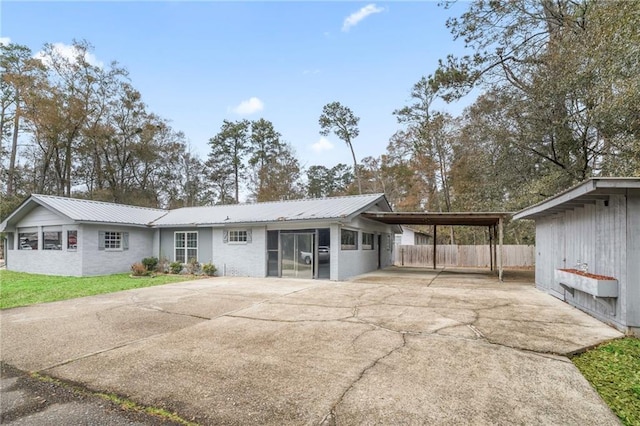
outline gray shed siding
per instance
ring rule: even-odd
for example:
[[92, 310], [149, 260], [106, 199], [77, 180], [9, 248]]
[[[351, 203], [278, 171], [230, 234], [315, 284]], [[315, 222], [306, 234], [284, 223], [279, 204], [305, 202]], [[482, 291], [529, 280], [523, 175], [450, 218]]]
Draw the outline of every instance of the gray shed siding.
[[[82, 250], [83, 255], [82, 264], [82, 274], [87, 276], [100, 275], [129, 272], [132, 264], [136, 262], [140, 262], [143, 258], [151, 256], [153, 249], [153, 240], [154, 230], [146, 228], [122, 226], [123, 225], [90, 225], [84, 224], [82, 235], [78, 237], [79, 241], [78, 251]], [[99, 231], [129, 232], [129, 249], [112, 251], [99, 249]]]
[[[620, 328], [631, 327], [640, 327], [640, 248], [637, 239], [640, 234], [640, 197], [637, 191], [630, 191], [627, 195], [611, 195], [607, 206], [602, 200], [556, 214], [536, 219], [536, 286], [608, 323]], [[615, 277], [619, 284], [619, 296], [616, 301], [615, 314], [588, 294], [578, 291], [573, 296], [555, 283], [554, 270], [558, 268], [574, 268], [579, 261], [588, 264], [588, 272]]]

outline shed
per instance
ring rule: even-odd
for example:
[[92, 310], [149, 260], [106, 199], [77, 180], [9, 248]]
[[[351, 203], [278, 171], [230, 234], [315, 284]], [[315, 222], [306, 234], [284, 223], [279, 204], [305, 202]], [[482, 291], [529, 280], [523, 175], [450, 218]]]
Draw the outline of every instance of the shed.
[[530, 219], [535, 221], [536, 233], [536, 266], [535, 275], [536, 287], [560, 299], [625, 332], [640, 333], [640, 178], [592, 178], [561, 193], [515, 214], [513, 219]]

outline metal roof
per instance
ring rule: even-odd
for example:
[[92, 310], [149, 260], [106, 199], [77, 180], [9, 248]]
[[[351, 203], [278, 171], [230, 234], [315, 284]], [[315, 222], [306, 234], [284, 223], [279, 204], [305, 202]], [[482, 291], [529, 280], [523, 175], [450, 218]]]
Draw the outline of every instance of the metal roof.
[[568, 189], [543, 201], [524, 209], [514, 214], [514, 220], [523, 219], [534, 219], [573, 209], [577, 207], [582, 207], [587, 204], [595, 204], [598, 200], [608, 201], [610, 195], [619, 194], [626, 194], [628, 188], [640, 188], [640, 178], [634, 178], [592, 178]]
[[249, 204], [224, 205], [182, 208], [169, 211], [166, 215], [154, 221], [152, 225], [161, 227], [178, 226], [221, 225], [309, 220], [344, 219], [350, 217], [372, 207], [377, 204], [382, 210], [391, 211], [384, 194], [369, 194], [362, 195], [312, 199], [295, 200]]
[[38, 205], [42, 206], [78, 222], [107, 223], [129, 224], [139, 226], [146, 226], [168, 212], [165, 210], [132, 206], [112, 203], [47, 195], [34, 194], [24, 202], [1, 224], [0, 229], [4, 229], [10, 224], [16, 223]]
[[497, 225], [501, 219], [506, 220], [510, 219], [511, 213], [507, 212], [406, 212], [364, 212], [361, 216], [387, 224], [402, 225], [431, 225], [470, 226], [486, 226]]

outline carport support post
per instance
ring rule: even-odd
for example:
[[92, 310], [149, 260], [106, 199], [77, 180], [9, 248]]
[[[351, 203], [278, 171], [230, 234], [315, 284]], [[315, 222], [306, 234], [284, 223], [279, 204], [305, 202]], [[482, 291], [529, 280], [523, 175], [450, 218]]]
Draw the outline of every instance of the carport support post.
[[489, 235], [489, 243], [490, 263], [490, 270], [492, 271], [494, 270], [493, 259], [492, 240], [492, 227], [490, 226], [488, 227]]
[[500, 217], [499, 220], [499, 243], [498, 258], [499, 276], [499, 280], [503, 282], [503, 229], [504, 221], [502, 217]]
[[437, 245], [436, 241], [437, 233], [437, 226], [435, 225], [433, 225], [433, 268], [435, 271], [436, 267], [436, 249]]

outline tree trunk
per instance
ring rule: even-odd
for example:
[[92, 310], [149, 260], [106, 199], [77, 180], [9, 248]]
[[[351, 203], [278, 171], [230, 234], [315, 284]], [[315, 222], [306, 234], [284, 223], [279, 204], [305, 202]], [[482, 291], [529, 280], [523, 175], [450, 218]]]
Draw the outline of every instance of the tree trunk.
[[14, 183], [15, 167], [17, 151], [18, 142], [19, 124], [20, 119], [19, 96], [19, 92], [16, 92], [16, 100], [15, 98], [16, 106], [14, 116], [13, 125], [12, 146], [10, 156], [10, 162], [8, 172], [7, 181], [7, 196], [10, 197], [14, 195]]
[[357, 165], [357, 162], [354, 150], [350, 141], [346, 141], [351, 151], [354, 167], [354, 173], [356, 177], [358, 184], [359, 194], [361, 195], [362, 194], [362, 190], [361, 181]]

